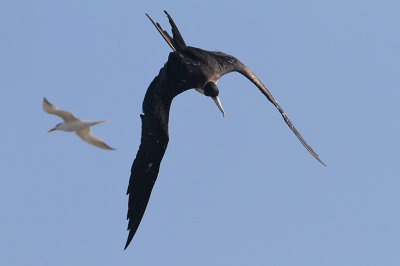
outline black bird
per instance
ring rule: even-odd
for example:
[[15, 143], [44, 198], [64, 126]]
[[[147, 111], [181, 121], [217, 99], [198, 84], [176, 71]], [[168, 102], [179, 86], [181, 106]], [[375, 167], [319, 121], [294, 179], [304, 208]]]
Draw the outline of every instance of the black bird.
[[136, 232], [144, 213], [150, 197], [151, 192], [159, 171], [160, 164], [168, 144], [169, 139], [168, 126], [170, 106], [174, 97], [183, 92], [193, 88], [214, 100], [224, 116], [224, 111], [218, 97], [220, 91], [215, 83], [224, 75], [234, 71], [239, 72], [255, 84], [258, 88], [279, 111], [287, 124], [307, 150], [322, 164], [326, 166], [319, 158], [317, 154], [306, 142], [293, 125], [286, 114], [268, 90], [250, 69], [233, 56], [220, 52], [208, 51], [193, 47], [187, 46], [174, 22], [168, 13], [164, 11], [168, 18], [172, 28], [173, 37], [163, 30], [159, 24], [154, 22], [148, 14], [146, 14], [173, 51], [169, 55], [168, 60], [158, 74], [151, 83], [145, 95], [142, 107], [144, 113], [140, 115], [142, 122], [142, 128], [141, 143], [131, 169], [131, 174], [127, 193], [129, 197], [127, 218], [129, 222], [128, 227], [129, 233], [125, 248], [127, 248]]

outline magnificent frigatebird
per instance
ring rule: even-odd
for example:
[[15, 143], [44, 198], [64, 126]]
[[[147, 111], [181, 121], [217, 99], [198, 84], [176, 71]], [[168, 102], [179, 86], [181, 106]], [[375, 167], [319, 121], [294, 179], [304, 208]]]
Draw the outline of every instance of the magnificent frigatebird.
[[148, 14], [146, 14], [173, 51], [169, 55], [168, 60], [158, 74], [151, 83], [145, 95], [142, 107], [144, 113], [140, 115], [142, 122], [142, 128], [141, 143], [131, 169], [131, 174], [127, 193], [129, 197], [127, 218], [129, 222], [128, 227], [129, 233], [125, 248], [127, 248], [136, 232], [144, 213], [150, 197], [152, 189], [158, 175], [160, 164], [168, 144], [169, 139], [168, 126], [170, 106], [174, 97], [183, 92], [193, 88], [214, 100], [224, 116], [224, 111], [218, 97], [220, 91], [215, 83], [224, 75], [235, 71], [242, 74], [258, 87], [258, 88], [279, 111], [287, 124], [304, 146], [321, 164], [325, 165], [314, 150], [308, 145], [293, 125], [286, 114], [264, 85], [249, 68], [233, 56], [220, 52], [208, 51], [193, 47], [187, 46], [174, 22], [168, 13], [165, 11], [172, 28], [173, 37], [163, 30], [159, 23], [155, 23]]

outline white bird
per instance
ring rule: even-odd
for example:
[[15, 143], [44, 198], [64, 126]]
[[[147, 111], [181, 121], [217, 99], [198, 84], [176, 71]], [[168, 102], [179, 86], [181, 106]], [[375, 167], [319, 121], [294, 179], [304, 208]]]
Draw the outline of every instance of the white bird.
[[109, 121], [89, 121], [77, 118], [75, 115], [70, 112], [64, 110], [60, 110], [57, 106], [53, 105], [45, 98], [43, 98], [43, 110], [48, 113], [56, 115], [62, 118], [65, 122], [57, 124], [54, 128], [47, 131], [50, 132], [57, 130], [61, 130], [71, 132], [75, 132], [82, 140], [95, 146], [102, 149], [111, 150], [116, 150], [108, 146], [103, 140], [98, 137], [93, 135], [90, 127], [98, 124], [107, 122]]

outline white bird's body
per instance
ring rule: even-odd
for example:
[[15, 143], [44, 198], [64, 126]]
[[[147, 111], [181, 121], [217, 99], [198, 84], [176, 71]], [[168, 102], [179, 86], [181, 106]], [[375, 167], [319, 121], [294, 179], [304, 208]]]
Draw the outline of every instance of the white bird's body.
[[77, 131], [87, 128], [100, 123], [105, 123], [109, 121], [102, 121], [96, 122], [78, 119], [78, 120], [65, 123], [65, 122], [60, 124], [57, 128], [57, 130], [61, 130], [70, 132]]
[[98, 124], [107, 122], [109, 121], [90, 121], [77, 118], [75, 115], [67, 111], [58, 109], [58, 107], [48, 102], [45, 97], [43, 100], [43, 110], [48, 113], [56, 115], [62, 118], [65, 121], [56, 125], [56, 127], [48, 131], [49, 132], [56, 130], [61, 130], [69, 132], [75, 132], [82, 140], [95, 146], [99, 148], [110, 150], [114, 150], [114, 148], [109, 147], [105, 142], [98, 137], [93, 135], [90, 127]]

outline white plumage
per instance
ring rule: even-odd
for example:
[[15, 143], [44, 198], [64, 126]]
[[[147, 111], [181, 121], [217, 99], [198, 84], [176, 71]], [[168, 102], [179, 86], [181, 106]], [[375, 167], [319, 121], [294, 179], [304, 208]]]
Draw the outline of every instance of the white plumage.
[[109, 121], [89, 121], [77, 118], [75, 115], [70, 112], [64, 110], [60, 110], [57, 106], [53, 105], [45, 98], [43, 98], [43, 110], [50, 114], [56, 115], [62, 118], [65, 122], [57, 124], [55, 128], [49, 130], [49, 132], [56, 130], [61, 130], [65, 131], [74, 132], [84, 141], [93, 145], [99, 148], [110, 150], [116, 150], [109, 146], [101, 139], [97, 136], [93, 135], [90, 127], [97, 124], [108, 122]]

